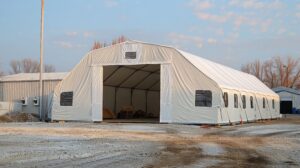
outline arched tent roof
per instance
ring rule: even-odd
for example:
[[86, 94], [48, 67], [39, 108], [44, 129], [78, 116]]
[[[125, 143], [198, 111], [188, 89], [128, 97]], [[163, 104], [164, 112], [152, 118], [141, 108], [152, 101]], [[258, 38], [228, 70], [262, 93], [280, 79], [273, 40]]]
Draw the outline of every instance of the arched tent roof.
[[179, 50], [178, 50], [184, 57], [202, 72], [211, 79], [215, 81], [221, 88], [228, 89], [233, 89], [242, 91], [258, 93], [270, 95], [274, 96], [278, 96], [276, 93], [269, 88], [262, 82], [254, 76], [234, 69], [214, 62], [186, 52]]
[[[134, 43], [155, 46], [164, 48], [172, 50], [175, 50], [209, 78], [216, 82], [216, 83], [220, 88], [236, 90], [261, 94], [279, 97], [274, 91], [269, 88], [262, 82], [254, 76], [234, 69], [214, 62], [192, 54], [178, 49], [170, 46], [155, 44], [132, 40], [117, 44], [118, 45], [124, 45], [130, 43]], [[139, 67], [135, 67], [127, 68], [130, 66], [126, 65], [127, 66], [112, 67], [107, 74], [116, 73], [108, 78], [114, 78], [119, 76], [125, 77], [125, 76], [133, 78], [138, 77], [142, 79], [149, 79], [145, 77], [151, 73], [150, 77], [159, 78], [159, 74], [157, 74], [155, 66]], [[120, 83], [120, 80], [113, 81], [112, 79], [109, 79], [104, 76], [104, 85], [121, 86], [125, 86], [129, 87], [136, 86], [138, 80], [134, 80], [130, 84], [130, 78]], [[106, 48], [114, 48], [114, 46], [109, 46], [107, 47], [98, 49], [90, 51], [86, 56], [92, 55], [97, 53]], [[155, 68], [147, 72], [142, 70], [146, 68]], [[144, 86], [140, 86], [136, 88], [150, 89], [149, 87]], [[160, 87], [155, 85], [155, 87], [151, 88], [152, 90], [156, 90]], [[118, 68], [117, 73], [113, 71], [117, 68]], [[133, 76], [129, 75], [134, 71]]]
[[220, 64], [203, 58], [184, 51], [178, 49], [173, 47], [169, 46], [154, 44], [147, 43], [139, 41], [128, 41], [129, 43], [133, 42], [151, 45], [155, 45], [160, 47], [164, 47], [176, 50], [192, 64], [209, 78], [216, 82], [218, 86], [224, 89], [230, 89], [248, 92], [260, 93], [261, 94], [273, 96], [279, 97], [278, 96], [274, 91], [269, 88], [262, 82], [254, 76], [234, 69]]

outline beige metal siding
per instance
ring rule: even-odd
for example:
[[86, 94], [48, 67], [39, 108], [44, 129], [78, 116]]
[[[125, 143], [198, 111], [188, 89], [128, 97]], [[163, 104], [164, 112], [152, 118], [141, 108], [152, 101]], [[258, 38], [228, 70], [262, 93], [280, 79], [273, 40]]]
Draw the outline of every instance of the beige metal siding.
[[[9, 101], [20, 102], [23, 97], [27, 97], [28, 103], [28, 105], [24, 106], [23, 107], [23, 112], [31, 113], [35, 113], [38, 114], [39, 112], [39, 106], [35, 106], [33, 103], [34, 96], [35, 97], [39, 96], [39, 81], [14, 81], [10, 82], [0, 82], [0, 100], [3, 101]], [[48, 106], [48, 98], [49, 94], [53, 91], [55, 87], [60, 81], [61, 80], [46, 80], [48, 81], [43, 81], [43, 112], [47, 112], [49, 107]]]

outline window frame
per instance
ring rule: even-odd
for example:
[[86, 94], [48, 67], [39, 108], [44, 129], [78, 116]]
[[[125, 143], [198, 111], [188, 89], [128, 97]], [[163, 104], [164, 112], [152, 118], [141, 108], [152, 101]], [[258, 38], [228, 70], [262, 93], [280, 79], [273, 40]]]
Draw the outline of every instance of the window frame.
[[250, 96], [250, 108], [253, 109], [254, 108], [253, 97], [254, 96]]
[[263, 100], [263, 108], [266, 108], [266, 101], [264, 97]]
[[238, 95], [236, 94], [234, 94], [234, 108], [238, 108]]
[[242, 95], [242, 99], [243, 109], [246, 109], [246, 96], [244, 95]]
[[61, 92], [60, 97], [60, 106], [73, 106], [73, 99], [74, 95], [73, 91], [70, 91], [66, 92]]
[[229, 92], [225, 92], [224, 91], [223, 96], [224, 107], [227, 108], [229, 104], [228, 93]]
[[[196, 90], [195, 93], [195, 106], [198, 107], [212, 107], [212, 102], [213, 98], [212, 95], [212, 91], [210, 90]], [[199, 97], [199, 96], [203, 96], [204, 97]]]
[[135, 51], [129, 51], [125, 52], [125, 59], [129, 59], [132, 60], [137, 58], [137, 52]]

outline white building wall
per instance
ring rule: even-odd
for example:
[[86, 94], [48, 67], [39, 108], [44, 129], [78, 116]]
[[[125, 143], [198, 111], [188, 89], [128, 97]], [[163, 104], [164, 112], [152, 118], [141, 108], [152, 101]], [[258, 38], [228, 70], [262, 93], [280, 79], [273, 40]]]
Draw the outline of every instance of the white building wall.
[[300, 109], [300, 95], [294, 94], [289, 92], [285, 92], [283, 91], [278, 93], [276, 93], [280, 96], [280, 100], [283, 101], [292, 101], [293, 105], [293, 108]]

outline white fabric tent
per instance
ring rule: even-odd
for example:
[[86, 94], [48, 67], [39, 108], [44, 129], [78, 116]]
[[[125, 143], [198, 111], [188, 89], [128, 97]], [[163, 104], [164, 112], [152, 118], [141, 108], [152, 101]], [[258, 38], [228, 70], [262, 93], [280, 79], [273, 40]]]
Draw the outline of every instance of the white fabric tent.
[[89, 52], [64, 79], [56, 88], [53, 97], [52, 120], [66, 120], [99, 121], [103, 121], [102, 108], [108, 108], [117, 114], [122, 106], [131, 105], [137, 110], [142, 110], [158, 117], [161, 123], [203, 123], [212, 124], [237, 122], [280, 117], [279, 110], [279, 96], [261, 82], [256, 77], [213, 62], [180, 50], [170, 47], [134, 41], [126, 41], [126, 42]]

